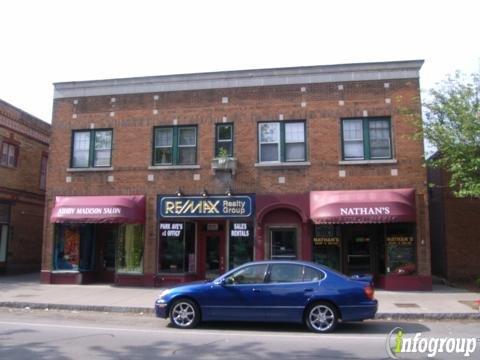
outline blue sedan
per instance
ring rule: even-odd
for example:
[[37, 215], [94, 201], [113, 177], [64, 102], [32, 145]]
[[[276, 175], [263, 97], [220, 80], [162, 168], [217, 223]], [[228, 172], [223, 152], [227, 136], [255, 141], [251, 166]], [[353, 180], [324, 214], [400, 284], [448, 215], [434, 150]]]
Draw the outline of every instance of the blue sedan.
[[357, 321], [374, 318], [377, 310], [377, 302], [374, 298], [374, 291], [370, 276], [366, 277], [358, 276], [348, 277], [326, 267], [315, 263], [295, 261], [262, 261], [244, 264], [230, 271], [211, 282], [194, 283], [163, 290], [155, 302], [156, 317], [170, 318], [171, 323], [177, 328], [193, 328], [203, 321], [237, 321], [305, 323], [311, 331], [322, 333], [331, 332], [336, 328], [339, 321]]

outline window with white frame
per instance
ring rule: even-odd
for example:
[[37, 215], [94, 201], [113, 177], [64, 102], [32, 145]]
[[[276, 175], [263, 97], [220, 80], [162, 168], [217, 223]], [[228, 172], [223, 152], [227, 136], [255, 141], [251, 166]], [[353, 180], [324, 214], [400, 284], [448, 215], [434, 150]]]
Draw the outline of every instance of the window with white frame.
[[291, 121], [287, 122], [263, 122], [258, 124], [259, 138], [259, 163], [278, 162], [301, 162], [306, 160], [306, 146], [305, 125], [305, 121]]

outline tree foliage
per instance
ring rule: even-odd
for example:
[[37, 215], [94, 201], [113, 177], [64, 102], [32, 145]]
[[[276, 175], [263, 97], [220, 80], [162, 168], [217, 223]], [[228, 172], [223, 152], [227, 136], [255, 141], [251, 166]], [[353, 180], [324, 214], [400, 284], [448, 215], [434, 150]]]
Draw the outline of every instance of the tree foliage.
[[480, 197], [480, 73], [466, 76], [458, 72], [444, 81], [435, 89], [430, 90], [429, 99], [424, 103], [425, 113], [425, 120], [423, 126], [424, 137], [437, 148], [440, 156], [435, 156], [430, 159], [430, 165], [444, 169], [450, 174], [450, 186], [457, 197]]

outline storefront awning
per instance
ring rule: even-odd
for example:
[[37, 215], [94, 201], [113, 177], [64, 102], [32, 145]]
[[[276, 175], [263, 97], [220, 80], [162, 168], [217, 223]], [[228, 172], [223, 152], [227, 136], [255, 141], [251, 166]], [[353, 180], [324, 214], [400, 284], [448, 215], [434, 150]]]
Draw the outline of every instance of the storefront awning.
[[415, 204], [415, 189], [382, 189], [380, 190], [360, 190], [338, 191], [322, 191], [310, 192], [310, 216], [314, 223], [319, 224], [374, 223], [411, 222], [415, 222], [416, 217]]
[[145, 223], [145, 196], [141, 195], [136, 195], [132, 196], [88, 196], [56, 197], [55, 206], [52, 211], [50, 221], [53, 223], [125, 223], [136, 224]]

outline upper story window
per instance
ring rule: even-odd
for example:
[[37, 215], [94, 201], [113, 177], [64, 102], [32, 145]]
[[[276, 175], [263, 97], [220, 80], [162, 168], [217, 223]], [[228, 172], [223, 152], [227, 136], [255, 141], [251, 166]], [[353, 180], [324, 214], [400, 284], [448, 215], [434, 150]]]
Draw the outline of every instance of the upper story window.
[[73, 131], [72, 152], [71, 164], [73, 168], [104, 167], [111, 167], [112, 143], [112, 129], [102, 129], [100, 130], [77, 130]]
[[18, 146], [7, 142], [3, 142], [2, 144], [0, 164], [4, 166], [11, 167], [16, 167], [18, 163], [18, 156], [19, 150]]
[[174, 126], [172, 127], [158, 127], [154, 129], [154, 134], [153, 165], [192, 165], [196, 164], [197, 143], [197, 126]]
[[343, 160], [369, 160], [392, 159], [391, 124], [390, 118], [365, 118], [361, 119], [342, 119], [342, 138]]
[[259, 140], [259, 162], [297, 162], [306, 161], [305, 121], [292, 121], [290, 122], [263, 122], [258, 124]]
[[223, 123], [221, 124], [216, 124], [215, 152], [215, 157], [220, 157], [224, 156], [233, 157], [233, 123]]
[[47, 164], [48, 156], [44, 154], [43, 156], [42, 154], [40, 169], [40, 188], [41, 190], [45, 190], [46, 188], [46, 182], [47, 168]]

